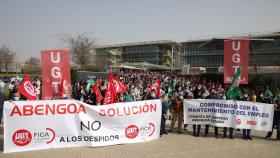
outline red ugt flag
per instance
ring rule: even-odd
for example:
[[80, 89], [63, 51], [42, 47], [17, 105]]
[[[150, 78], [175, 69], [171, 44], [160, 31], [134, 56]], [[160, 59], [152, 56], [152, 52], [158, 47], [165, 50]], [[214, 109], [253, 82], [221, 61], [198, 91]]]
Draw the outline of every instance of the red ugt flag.
[[116, 93], [116, 89], [115, 89], [112, 77], [112, 75], [109, 75], [109, 80], [108, 87], [106, 91], [103, 103], [103, 105], [111, 104], [115, 102], [116, 100], [117, 95]]
[[38, 95], [37, 97], [36, 91], [33, 85], [29, 76], [26, 76], [23, 81], [21, 86], [19, 90], [19, 93], [25, 96], [25, 98], [26, 96], [28, 100], [38, 100]]
[[96, 95], [96, 102], [98, 102], [102, 100], [103, 99], [103, 95], [102, 97], [99, 87], [101, 81], [99, 80], [97, 80], [94, 85], [92, 89], [93, 91]]
[[155, 82], [150, 88], [150, 92], [153, 90], [157, 91], [156, 92], [156, 97], [160, 97], [160, 83], [161, 85], [159, 77]]
[[122, 94], [127, 90], [127, 86], [122, 83], [119, 79], [112, 74], [110, 72], [109, 76], [110, 75], [113, 82], [114, 87], [116, 91], [116, 93], [121, 93]]

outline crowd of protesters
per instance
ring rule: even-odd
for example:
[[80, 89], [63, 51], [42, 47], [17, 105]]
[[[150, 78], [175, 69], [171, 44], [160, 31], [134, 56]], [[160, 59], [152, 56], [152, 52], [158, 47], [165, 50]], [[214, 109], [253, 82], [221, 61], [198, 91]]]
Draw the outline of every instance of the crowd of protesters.
[[[169, 130], [171, 133], [175, 128], [175, 124], [177, 121], [177, 132], [181, 134], [183, 129], [187, 131], [187, 125], [183, 125], [183, 99], [226, 99], [226, 89], [225, 84], [214, 81], [204, 79], [206, 78], [192, 77], [181, 77], [167, 73], [145, 73], [123, 74], [121, 73], [118, 77], [128, 88], [125, 94], [117, 94], [117, 102], [127, 102], [144, 100], [155, 99], [161, 99], [162, 103], [162, 115], [161, 134], [167, 134], [165, 127], [166, 118], [171, 118], [171, 126]], [[266, 94], [265, 90], [256, 94], [254, 90], [244, 90], [235, 100], [256, 102], [274, 104], [275, 108], [274, 120], [273, 124], [274, 128], [278, 127], [277, 139], [280, 140], [280, 90], [274, 96]], [[73, 94], [75, 99], [80, 100], [92, 105], [101, 105], [103, 101], [101, 100], [97, 102], [95, 94], [91, 87], [87, 90], [88, 81], [81, 81], [74, 84], [73, 89]], [[160, 78], [161, 82], [160, 96], [156, 96], [156, 90], [150, 88], [157, 78]], [[233, 139], [234, 137], [233, 133], [234, 129], [225, 127], [223, 129], [223, 138], [227, 138]], [[99, 86], [101, 94], [104, 98], [106, 91], [108, 82], [103, 80]], [[200, 133], [201, 125], [193, 125], [193, 136], [199, 137]], [[248, 140], [252, 140], [250, 133], [250, 129], [243, 129], [243, 139]], [[209, 125], [205, 125], [204, 137], [208, 137]], [[218, 127], [214, 127], [215, 137], [218, 138]], [[269, 138], [273, 135], [270, 131], [265, 138]], [[229, 136], [226, 134], [229, 130]]]
[[[145, 100], [156, 99], [161, 99], [162, 103], [162, 117], [160, 135], [167, 134], [167, 132], [165, 127], [167, 119], [171, 119], [171, 126], [168, 132], [172, 132], [175, 128], [175, 124], [177, 121], [177, 131], [180, 135], [185, 130], [187, 130], [187, 125], [183, 125], [183, 99], [226, 99], [226, 88], [224, 84], [216, 81], [208, 80], [206, 78], [194, 77], [182, 77], [168, 73], [129, 73], [127, 74], [121, 73], [118, 77], [123, 84], [127, 86], [127, 90], [124, 94], [118, 92], [116, 102], [128, 102]], [[254, 90], [244, 90], [239, 96], [234, 99], [238, 100], [274, 104], [275, 108], [274, 116], [273, 127], [277, 129], [277, 139], [280, 140], [280, 90], [274, 96], [270, 95], [267, 95], [265, 91], [256, 94]], [[80, 81], [72, 84], [72, 97], [76, 99], [91, 105], [102, 105], [103, 101], [102, 99], [96, 100], [97, 96], [93, 89], [93, 85], [88, 86], [88, 81]], [[24, 96], [20, 96], [18, 90], [21, 83], [17, 82], [11, 82], [8, 86], [10, 93], [8, 99], [16, 101], [20, 99], [24, 100]], [[98, 79], [100, 82], [97, 87], [100, 91], [102, 98], [104, 98], [108, 85], [108, 81]], [[225, 127], [223, 129], [223, 138], [228, 138], [233, 139], [234, 137], [233, 133], [234, 129]], [[149, 89], [158, 77], [160, 80], [160, 95], [157, 95], [156, 89]], [[201, 125], [193, 125], [193, 136], [198, 137], [200, 136]], [[252, 140], [250, 133], [250, 129], [243, 129], [243, 139], [248, 140]], [[33, 84], [36, 89], [37, 94], [40, 95], [40, 90], [41, 84], [40, 80], [34, 80]], [[205, 125], [204, 137], [208, 137], [209, 125]], [[218, 127], [214, 127], [215, 137], [218, 138], [219, 132]], [[268, 132], [266, 138], [270, 138], [272, 136], [272, 132]], [[229, 129], [229, 137], [226, 135]]]

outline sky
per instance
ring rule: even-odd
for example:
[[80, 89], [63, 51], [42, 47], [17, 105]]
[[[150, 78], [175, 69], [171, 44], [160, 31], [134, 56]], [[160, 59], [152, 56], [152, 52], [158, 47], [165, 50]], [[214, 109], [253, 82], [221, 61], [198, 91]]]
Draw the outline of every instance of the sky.
[[60, 35], [64, 33], [74, 35], [85, 33], [91, 38], [96, 39], [98, 45], [157, 40], [165, 40], [169, 39], [179, 41], [185, 41], [195, 39], [207, 38], [264, 32], [273, 32], [280, 31], [280, 0], [0, 0], [0, 46], [5, 45], [17, 54], [17, 59], [23, 61], [31, 57], [40, 57], [40, 51], [42, 50], [66, 48], [66, 44], [59, 40]]

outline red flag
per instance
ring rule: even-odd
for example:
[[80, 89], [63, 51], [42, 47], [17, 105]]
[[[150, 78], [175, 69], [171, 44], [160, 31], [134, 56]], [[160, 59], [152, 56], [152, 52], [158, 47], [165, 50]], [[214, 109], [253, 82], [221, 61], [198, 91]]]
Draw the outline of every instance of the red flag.
[[161, 85], [159, 77], [152, 86], [151, 84], [150, 91], [151, 92], [153, 90], [157, 91], [156, 92], [156, 97], [160, 97], [160, 83]]
[[122, 83], [119, 79], [112, 74], [110, 72], [109, 76], [110, 74], [112, 81], [114, 85], [114, 87], [116, 91], [116, 93], [121, 93], [122, 94], [127, 90], [127, 86]]
[[71, 96], [71, 88], [66, 79], [62, 78], [61, 82], [60, 93], [62, 97], [64, 93], [65, 94], [69, 97]]
[[98, 102], [102, 100], [103, 99], [103, 95], [102, 97], [99, 87], [100, 83], [100, 80], [97, 80], [94, 85], [92, 89], [93, 91], [96, 95], [96, 102]]
[[19, 93], [25, 96], [25, 98], [26, 96], [28, 100], [38, 100], [38, 95], [37, 97], [36, 91], [29, 76], [26, 76], [23, 81], [21, 86], [19, 90]]
[[115, 102], [116, 100], [117, 95], [116, 92], [113, 81], [112, 76], [113, 75], [109, 75], [109, 78], [108, 87], [106, 91], [103, 103], [103, 105], [111, 104]]

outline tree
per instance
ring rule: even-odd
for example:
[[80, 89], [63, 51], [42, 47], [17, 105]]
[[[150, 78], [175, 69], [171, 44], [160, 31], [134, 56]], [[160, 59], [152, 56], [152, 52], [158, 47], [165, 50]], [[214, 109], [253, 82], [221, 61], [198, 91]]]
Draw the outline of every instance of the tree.
[[2, 70], [2, 66], [6, 67], [5, 68], [5, 71], [8, 72], [9, 65], [15, 61], [16, 53], [12, 52], [8, 46], [4, 45], [0, 48], [0, 71]]
[[86, 70], [90, 64], [92, 56], [94, 51], [94, 47], [96, 43], [96, 41], [95, 39], [91, 39], [87, 34], [84, 33], [80, 34], [76, 35], [78, 36], [73, 36], [69, 34], [64, 34], [59, 38], [64, 42], [71, 48], [71, 53], [72, 61], [78, 65], [79, 65], [82, 70]]
[[95, 60], [96, 64], [96, 70], [100, 72], [104, 72], [105, 71], [107, 62], [109, 62], [104, 58], [106, 57], [100, 56], [95, 55], [95, 58], [96, 62]]
[[40, 72], [41, 68], [41, 63], [39, 58], [34, 57], [30, 57], [29, 59], [25, 61], [24, 66], [23, 68], [25, 72], [27, 72], [31, 74], [35, 74]]

